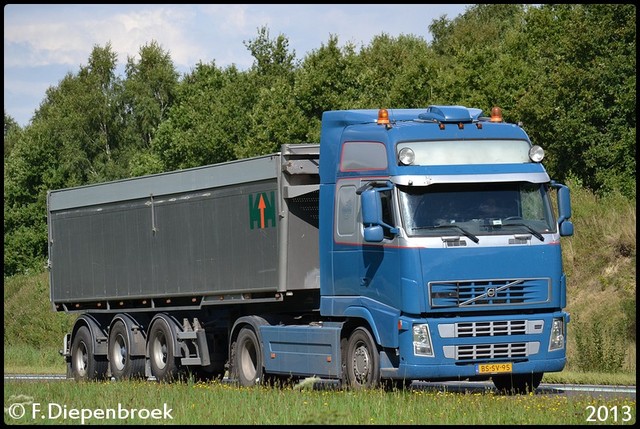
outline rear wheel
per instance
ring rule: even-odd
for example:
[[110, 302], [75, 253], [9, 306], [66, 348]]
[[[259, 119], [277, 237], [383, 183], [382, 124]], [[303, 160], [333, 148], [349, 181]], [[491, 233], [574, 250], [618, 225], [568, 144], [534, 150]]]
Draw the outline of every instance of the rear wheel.
[[150, 328], [147, 341], [151, 372], [157, 381], [173, 381], [178, 377], [179, 369], [175, 353], [173, 333], [166, 320], [162, 318], [158, 318]]
[[130, 337], [127, 332], [127, 328], [121, 320], [117, 320], [114, 324], [110, 331], [108, 347], [109, 348], [108, 355], [110, 363], [112, 376], [117, 380], [142, 377], [144, 374], [144, 357], [134, 357], [130, 355], [131, 348]]
[[73, 340], [71, 348], [71, 372], [75, 381], [90, 381], [99, 380], [105, 378], [107, 371], [108, 362], [104, 359], [95, 355], [95, 346], [88, 327], [82, 326], [77, 331]]
[[371, 388], [377, 387], [380, 382], [380, 364], [378, 351], [374, 341], [369, 331], [363, 328], [356, 328], [349, 338], [347, 346], [345, 371], [346, 369], [346, 380], [349, 386], [354, 389]]
[[510, 374], [494, 376], [492, 378], [494, 385], [499, 392], [507, 394], [527, 394], [536, 390], [539, 386], [543, 377], [543, 373], [534, 373], [530, 374]]
[[255, 333], [252, 328], [246, 327], [239, 332], [233, 352], [233, 368], [234, 376], [241, 385], [246, 387], [255, 385], [261, 382], [263, 375], [263, 362], [261, 346]]

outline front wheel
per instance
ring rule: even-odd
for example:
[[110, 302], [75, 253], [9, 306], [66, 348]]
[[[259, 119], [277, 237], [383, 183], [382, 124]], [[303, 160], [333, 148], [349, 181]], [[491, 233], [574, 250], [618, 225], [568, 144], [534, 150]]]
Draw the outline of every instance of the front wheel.
[[345, 371], [346, 369], [346, 380], [349, 386], [354, 389], [373, 388], [377, 387], [380, 382], [380, 363], [378, 351], [374, 341], [369, 331], [363, 328], [356, 328], [349, 338], [347, 346]]
[[536, 390], [539, 386], [543, 377], [543, 373], [533, 373], [531, 374], [510, 374], [494, 376], [492, 378], [494, 384], [496, 388], [500, 393], [513, 394], [527, 394]]
[[247, 387], [259, 384], [263, 376], [263, 363], [262, 350], [256, 335], [252, 328], [244, 327], [239, 333], [232, 353], [233, 371], [233, 375], [241, 385]]

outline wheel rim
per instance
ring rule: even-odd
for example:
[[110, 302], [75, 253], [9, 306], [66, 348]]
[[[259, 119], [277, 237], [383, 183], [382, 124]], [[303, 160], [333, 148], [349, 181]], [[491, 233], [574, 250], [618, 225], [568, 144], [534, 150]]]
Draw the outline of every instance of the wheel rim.
[[74, 357], [74, 365], [79, 375], [84, 376], [87, 374], [88, 358], [88, 351], [85, 343], [81, 341], [78, 345], [77, 350]]
[[240, 362], [242, 373], [245, 377], [249, 380], [255, 379], [257, 372], [257, 356], [255, 347], [251, 344], [247, 342], [243, 346], [241, 352], [240, 358]]
[[369, 354], [369, 351], [366, 346], [362, 344], [358, 344], [354, 351], [352, 362], [352, 366], [353, 370], [354, 378], [357, 382], [361, 384], [365, 384], [368, 378], [370, 370], [370, 366], [371, 358]]
[[112, 361], [116, 369], [120, 371], [124, 369], [126, 362], [127, 351], [126, 344], [125, 340], [123, 336], [119, 334], [115, 339], [112, 351]]
[[167, 364], [167, 343], [164, 334], [158, 333], [155, 337], [152, 346], [152, 352], [151, 354], [156, 365], [158, 369], [164, 369]]

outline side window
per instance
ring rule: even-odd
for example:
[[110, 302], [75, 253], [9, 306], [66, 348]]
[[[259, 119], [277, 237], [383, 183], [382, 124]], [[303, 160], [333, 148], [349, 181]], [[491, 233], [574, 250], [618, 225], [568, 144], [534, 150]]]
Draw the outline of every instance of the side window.
[[352, 185], [348, 185], [340, 188], [338, 193], [337, 206], [337, 232], [339, 236], [350, 236], [354, 234], [356, 230], [356, 187]]
[[340, 165], [340, 171], [344, 172], [349, 171], [378, 170], [385, 170], [387, 167], [387, 156], [384, 144], [376, 142], [345, 142], [342, 149]]
[[[382, 219], [384, 223], [388, 225], [395, 226], [393, 217], [392, 202], [392, 194], [390, 190], [380, 192], [381, 199], [382, 205]], [[384, 238], [391, 239], [395, 236], [389, 231], [391, 230], [387, 227], [383, 227], [384, 234]]]

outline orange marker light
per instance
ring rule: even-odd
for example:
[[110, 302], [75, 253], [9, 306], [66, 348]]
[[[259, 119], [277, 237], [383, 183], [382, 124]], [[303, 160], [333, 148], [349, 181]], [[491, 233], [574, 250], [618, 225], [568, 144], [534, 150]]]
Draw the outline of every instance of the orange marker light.
[[502, 122], [503, 120], [502, 116], [502, 112], [500, 108], [498, 107], [493, 107], [491, 111], [491, 117], [490, 121], [493, 122]]
[[385, 109], [379, 109], [378, 115], [377, 124], [385, 124], [385, 125], [390, 123], [388, 111]]

